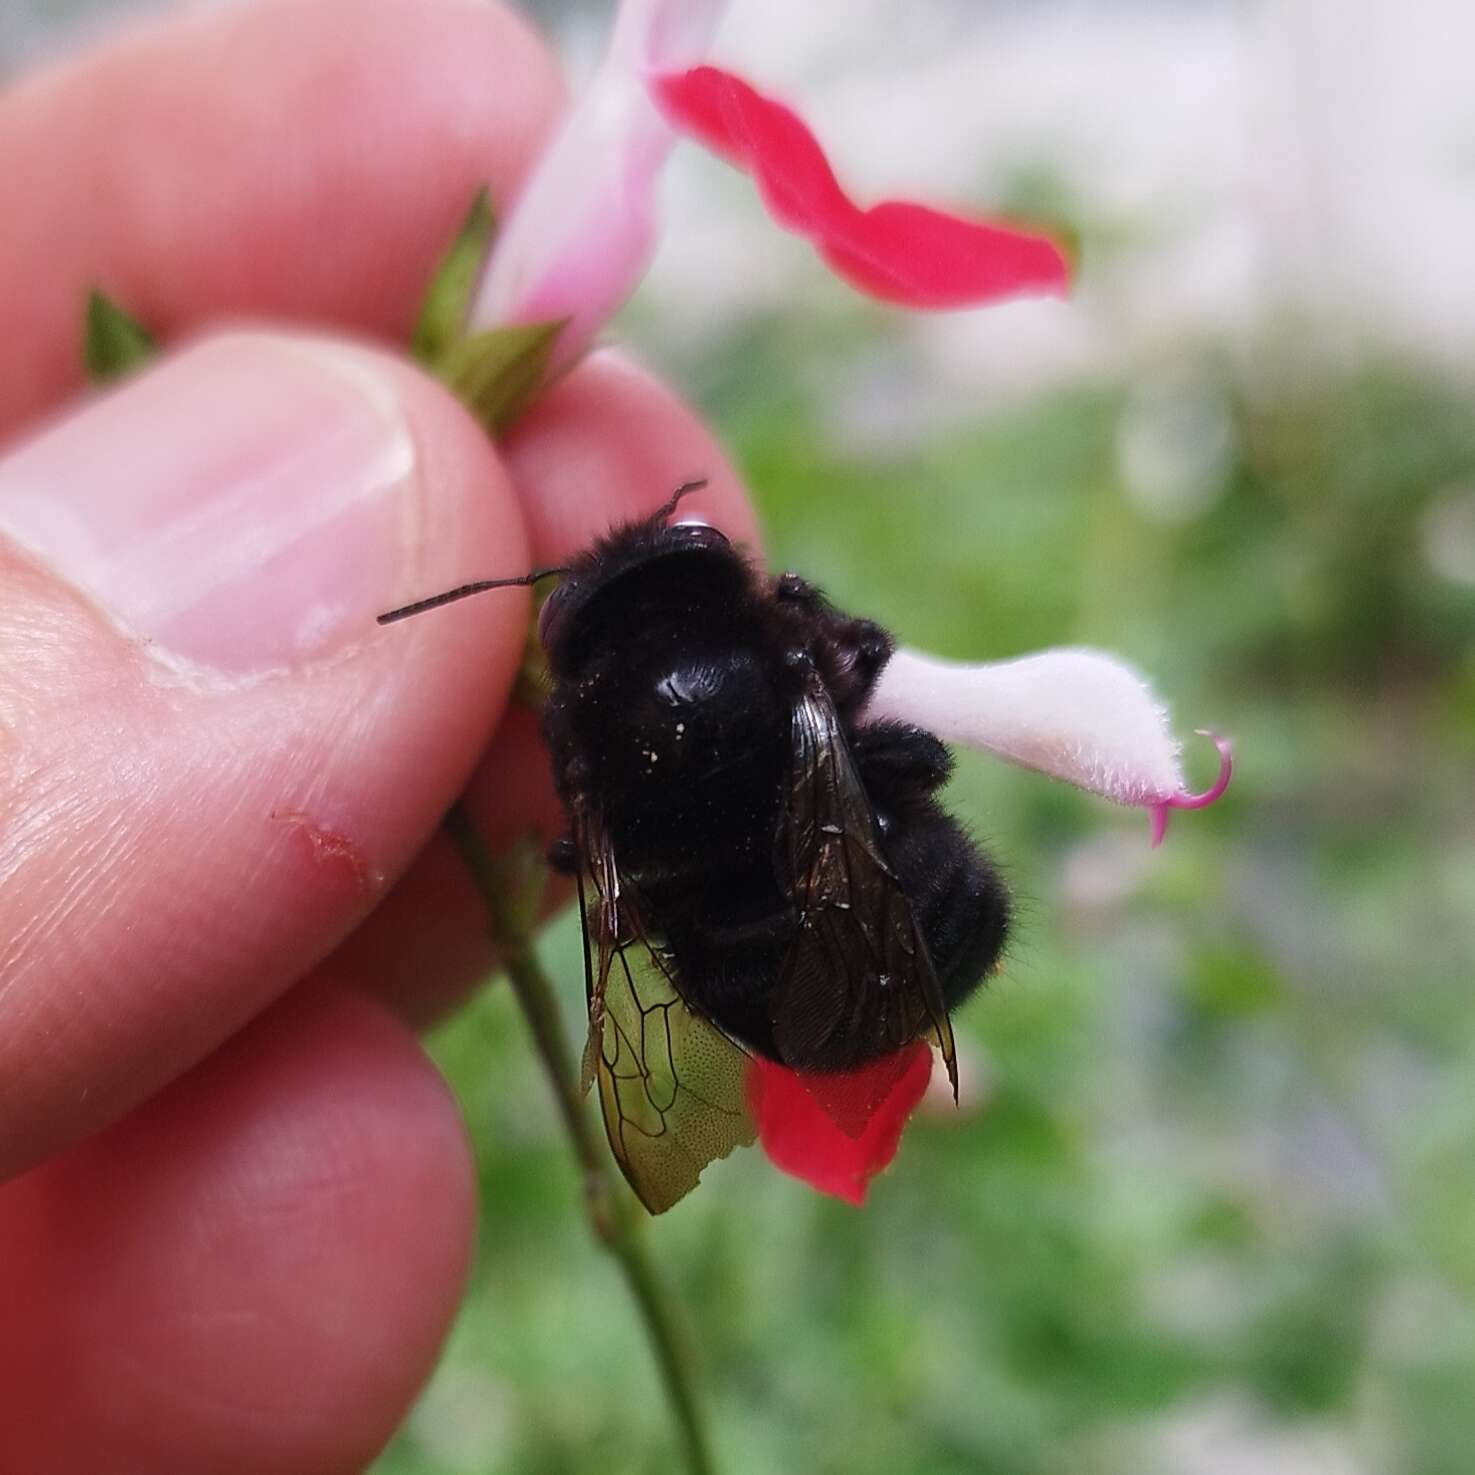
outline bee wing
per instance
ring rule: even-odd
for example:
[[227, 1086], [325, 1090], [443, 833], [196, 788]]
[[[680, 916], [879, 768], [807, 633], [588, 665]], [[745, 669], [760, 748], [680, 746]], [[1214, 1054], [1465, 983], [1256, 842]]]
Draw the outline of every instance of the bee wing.
[[792, 768], [784, 831], [787, 864], [798, 914], [798, 933], [787, 954], [773, 1002], [774, 1037], [781, 1054], [824, 1072], [828, 1056], [838, 1071], [859, 1052], [872, 1059], [903, 1049], [926, 1032], [941, 1050], [956, 1097], [957, 1083], [954, 1041], [944, 997], [906, 892], [879, 849], [873, 806], [861, 782], [833, 704], [822, 682], [815, 676], [792, 716]]
[[694, 1188], [706, 1164], [754, 1141], [755, 1131], [746, 1096], [747, 1055], [712, 1024], [688, 1008], [678, 987], [672, 959], [646, 939], [634, 896], [623, 890], [607, 835], [596, 819], [581, 828], [580, 847], [595, 890], [594, 907], [586, 908], [580, 874], [580, 902], [584, 925], [590, 1026], [583, 1067], [585, 1087], [597, 1079], [603, 1116], [612, 1152], [632, 1189], [652, 1214], [664, 1212]]
[[[581, 816], [573, 826], [580, 863], [577, 875], [577, 895], [580, 914], [589, 1026], [581, 1067], [581, 1091], [587, 1094], [596, 1077], [606, 1008], [607, 987], [617, 942], [621, 935], [620, 882], [611, 845], [598, 813]], [[594, 889], [595, 904], [591, 911], [586, 898], [585, 874], [587, 870]]]

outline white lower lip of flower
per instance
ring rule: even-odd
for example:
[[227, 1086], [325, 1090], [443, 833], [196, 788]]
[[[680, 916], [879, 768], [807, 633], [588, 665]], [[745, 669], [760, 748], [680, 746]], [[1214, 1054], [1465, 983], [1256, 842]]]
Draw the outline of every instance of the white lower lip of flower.
[[898, 651], [884, 670], [868, 709], [868, 716], [913, 722], [948, 741], [978, 748], [1125, 805], [1158, 805], [1185, 791], [1178, 744], [1170, 732], [1167, 713], [1140, 673], [1105, 652], [1082, 648], [1059, 648], [1008, 661], [970, 665], [946, 662], [907, 650]]

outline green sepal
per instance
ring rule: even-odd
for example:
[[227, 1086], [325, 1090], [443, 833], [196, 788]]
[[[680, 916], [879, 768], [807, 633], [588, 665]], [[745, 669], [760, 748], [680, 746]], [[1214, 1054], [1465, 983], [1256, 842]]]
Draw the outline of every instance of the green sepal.
[[462, 335], [475, 292], [496, 231], [496, 219], [488, 191], [484, 186], [477, 194], [452, 243], [439, 262], [427, 287], [411, 342], [411, 354], [423, 363], [435, 367]]
[[156, 340], [142, 325], [97, 289], [89, 291], [85, 309], [83, 355], [87, 374], [94, 382], [103, 383], [118, 379], [141, 367], [157, 353]]
[[491, 434], [496, 435], [513, 422], [543, 385], [554, 342], [568, 319], [495, 328], [460, 339], [448, 348], [436, 366], [437, 373]]

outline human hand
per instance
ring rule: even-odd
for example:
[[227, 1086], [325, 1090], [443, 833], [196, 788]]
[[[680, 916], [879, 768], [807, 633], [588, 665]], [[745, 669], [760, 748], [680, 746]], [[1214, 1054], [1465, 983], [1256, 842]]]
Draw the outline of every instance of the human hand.
[[[0, 798], [0, 1180], [0, 1445], [9, 1471], [312, 1472], [360, 1470], [393, 1429], [429, 1368], [462, 1287], [476, 1203], [461, 1125], [411, 1028], [449, 1006], [491, 966], [481, 905], [436, 825], [460, 792], [493, 850], [557, 819], [534, 721], [506, 706], [526, 633], [527, 597], [515, 589], [381, 631], [375, 613], [466, 580], [557, 562], [619, 517], [656, 506], [679, 481], [706, 474], [703, 513], [748, 539], [753, 525], [734, 476], [702, 427], [657, 383], [607, 354], [588, 360], [494, 449], [448, 395], [385, 348], [404, 341], [433, 262], [480, 182], [505, 203], [563, 109], [562, 83], [538, 41], [505, 10], [449, 0], [272, 0], [173, 20], [14, 86], [0, 101], [0, 170], [12, 205], [0, 247]], [[80, 404], [80, 306], [94, 282], [178, 346], [166, 361], [112, 394]], [[224, 317], [279, 325], [199, 337]]]

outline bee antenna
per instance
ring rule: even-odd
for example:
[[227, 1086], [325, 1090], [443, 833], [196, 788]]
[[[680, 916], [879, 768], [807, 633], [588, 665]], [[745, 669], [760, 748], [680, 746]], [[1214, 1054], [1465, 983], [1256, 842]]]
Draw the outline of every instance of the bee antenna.
[[704, 477], [683, 483], [677, 488], [668, 500], [652, 517], [652, 521], [665, 522], [673, 514], [681, 500], [689, 494], [704, 488], [708, 485], [708, 478]]
[[516, 577], [472, 582], [379, 615], [376, 622], [383, 626], [460, 600], [467, 597], [494, 589], [518, 586], [529, 586], [548, 576], [567, 574], [568, 567], [547, 567]]

